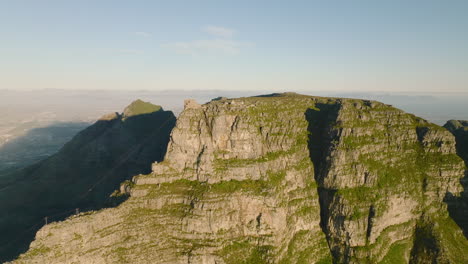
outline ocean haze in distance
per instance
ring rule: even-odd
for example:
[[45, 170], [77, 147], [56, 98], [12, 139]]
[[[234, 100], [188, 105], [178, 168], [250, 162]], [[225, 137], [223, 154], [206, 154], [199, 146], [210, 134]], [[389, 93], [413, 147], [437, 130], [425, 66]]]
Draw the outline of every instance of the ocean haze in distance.
[[[43, 123], [66, 122], [93, 122], [103, 115], [109, 113], [122, 111], [124, 107], [134, 100], [139, 99], [160, 105], [167, 110], [171, 110], [177, 115], [182, 111], [184, 99], [194, 99], [200, 103], [205, 103], [216, 97], [224, 97], [233, 98], [247, 96], [252, 96], [269, 93], [264, 91], [222, 90], [167, 90], [157, 91], [141, 90], [137, 91], [119, 90], [75, 90], [45, 89], [41, 90], [20, 91], [14, 90], [0, 90], [0, 110], [3, 114], [0, 118], [0, 124], [4, 125], [8, 123], [15, 124], [29, 122], [35, 120]], [[448, 119], [468, 119], [468, 92], [450, 93], [436, 93], [426, 94], [411, 92], [406, 93], [402, 92], [397, 93], [385, 92], [313, 91], [302, 90], [302, 91], [288, 90], [294, 92], [315, 96], [353, 98], [375, 100], [391, 105], [440, 125], [444, 124]]]

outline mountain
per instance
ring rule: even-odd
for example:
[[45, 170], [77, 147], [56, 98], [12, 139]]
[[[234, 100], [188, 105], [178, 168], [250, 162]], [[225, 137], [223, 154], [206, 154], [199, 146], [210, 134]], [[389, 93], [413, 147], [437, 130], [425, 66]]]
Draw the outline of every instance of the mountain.
[[159, 106], [137, 100], [128, 106], [122, 114], [112, 113], [104, 116], [95, 123], [77, 134], [72, 140], [65, 144], [59, 152], [44, 160], [0, 179], [0, 210], [4, 212], [0, 216], [0, 262], [13, 258], [27, 249], [34, 236], [35, 232], [45, 223], [62, 219], [77, 212], [98, 209], [121, 202], [118, 197], [110, 198], [111, 193], [119, 188], [121, 182], [130, 179], [132, 175], [151, 172], [150, 164], [155, 161], [162, 161], [166, 151], [170, 132], [175, 124], [175, 115], [169, 111], [165, 111]]
[[[90, 125], [90, 123], [80, 122], [56, 122], [58, 123], [46, 124], [39, 127], [27, 129], [27, 132], [19, 136], [17, 135], [12, 136], [14, 138], [3, 144], [0, 141], [0, 177], [14, 171], [36, 163], [58, 152], [63, 145], [71, 140], [76, 134]], [[30, 125], [40, 125], [35, 123], [34, 123]], [[26, 130], [23, 124], [21, 126]]]
[[[466, 237], [468, 237], [468, 169], [465, 172], [465, 177], [461, 179], [461, 183], [464, 188], [464, 190], [461, 195], [461, 197], [451, 197], [449, 206], [449, 210], [450, 214], [463, 230]], [[450, 120], [443, 126], [446, 128], [455, 136], [456, 142], [456, 147], [458, 155], [464, 159], [466, 165], [468, 165], [468, 121], [460, 120]]]
[[30, 249], [18, 259], [17, 263], [300, 263], [468, 263], [468, 241], [447, 211], [446, 197], [456, 197], [463, 189], [459, 182], [466, 170], [463, 161], [456, 153], [454, 136], [444, 128], [385, 104], [368, 100], [316, 97], [286, 93], [235, 99], [220, 98], [203, 105], [188, 99], [172, 131], [164, 161], [153, 163], [151, 173], [133, 176], [132, 180], [122, 183], [119, 195], [130, 197], [116, 207], [79, 214], [63, 221], [49, 224], [40, 229]]

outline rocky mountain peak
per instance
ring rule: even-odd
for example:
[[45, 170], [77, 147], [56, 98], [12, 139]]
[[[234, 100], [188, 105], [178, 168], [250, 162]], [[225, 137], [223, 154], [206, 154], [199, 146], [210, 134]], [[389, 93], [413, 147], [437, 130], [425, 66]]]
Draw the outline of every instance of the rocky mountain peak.
[[130, 194], [129, 198], [117, 207], [92, 212], [45, 226], [38, 232], [30, 250], [19, 258], [18, 262], [59, 263], [221, 263], [225, 264], [250, 263], [268, 264], [273, 263], [468, 263], [468, 242], [461, 230], [447, 213], [446, 197], [458, 196], [462, 189], [460, 181], [466, 171], [462, 159], [456, 154], [454, 137], [445, 129], [393, 107], [374, 101], [353, 99], [314, 97], [295, 94], [273, 94], [253, 97], [217, 100], [201, 105], [188, 100], [172, 131], [164, 160], [153, 164], [151, 173], [135, 175], [130, 182], [124, 182], [121, 192]]

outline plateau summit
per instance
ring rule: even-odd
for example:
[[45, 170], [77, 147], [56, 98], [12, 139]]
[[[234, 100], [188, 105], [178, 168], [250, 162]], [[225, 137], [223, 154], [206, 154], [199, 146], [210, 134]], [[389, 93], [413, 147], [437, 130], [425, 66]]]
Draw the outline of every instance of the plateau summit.
[[[2, 203], [13, 195], [24, 197], [28, 204], [45, 211], [51, 208], [75, 208], [81, 203], [89, 204], [91, 209], [58, 222], [49, 223], [39, 230], [28, 251], [21, 255], [13, 263], [332, 263], [468, 263], [468, 242], [461, 228], [463, 224], [449, 211], [461, 206], [463, 187], [460, 183], [466, 172], [464, 161], [457, 154], [458, 143], [450, 131], [411, 114], [377, 101], [307, 96], [291, 93], [231, 99], [221, 97], [202, 105], [190, 100], [186, 101], [185, 108], [176, 120], [171, 113], [140, 101], [128, 107], [123, 114], [110, 114], [79, 134], [55, 156], [22, 172], [19, 183], [10, 185], [11, 193], [2, 192]], [[103, 175], [110, 175], [94, 189], [85, 201], [76, 199]], [[120, 189], [111, 195], [120, 201], [101, 210], [113, 189]], [[151, 132], [167, 122], [163, 131]], [[34, 182], [24, 187], [21, 181]], [[138, 145], [136, 152], [126, 153]]]

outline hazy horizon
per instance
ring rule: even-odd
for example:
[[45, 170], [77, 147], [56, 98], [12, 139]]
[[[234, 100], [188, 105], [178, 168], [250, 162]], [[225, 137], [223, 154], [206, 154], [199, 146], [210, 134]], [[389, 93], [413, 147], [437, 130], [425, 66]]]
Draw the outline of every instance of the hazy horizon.
[[450, 119], [468, 119], [468, 35], [465, 30], [468, 26], [468, 2], [455, 0], [448, 3], [436, 1], [405, 1], [379, 2], [367, 0], [352, 2], [288, 1], [196, 1], [85, 1], [23, 0], [19, 1], [4, 1], [0, 13], [0, 109], [0, 145], [35, 129], [63, 122], [91, 123], [108, 112], [120, 112], [135, 99], [149, 101], [177, 114], [183, 110], [183, 99], [193, 98], [202, 104], [220, 96], [229, 98], [287, 92], [318, 96], [358, 98], [381, 101], [441, 125]]
[[[0, 121], [19, 122], [22, 118], [29, 119], [38, 114], [41, 119], [65, 122], [72, 121], [78, 121], [93, 122], [102, 115], [112, 112], [119, 112], [134, 100], [140, 99], [163, 106], [164, 109], [173, 111], [177, 114], [182, 111], [184, 99], [194, 99], [201, 103], [205, 103], [217, 97], [225, 97], [232, 98], [267, 94], [284, 91], [254, 91], [232, 90], [165, 90], [161, 91], [141, 90], [134, 91], [124, 90], [76, 90], [54, 89], [32, 90], [28, 91], [8, 90], [0, 89], [0, 109], [8, 115], [0, 117]], [[420, 116], [430, 121], [441, 125], [450, 119], [468, 119], [468, 93], [423, 93], [409, 92], [405, 93], [349, 91], [299, 91], [289, 90], [289, 92], [297, 92], [308, 95], [317, 96], [354, 98], [374, 100], [393, 105], [403, 110]]]
[[330, 92], [370, 92], [375, 91], [432, 93], [468, 92], [468, 35], [465, 30], [468, 26], [468, 1], [395, 1], [387, 2], [365, 1], [335, 3], [314, 1], [239, 1], [231, 2], [209, 1], [186, 2], [172, 1], [26, 1], [5, 1], [0, 12], [0, 89], [22, 90], [52, 88], [74, 90], [193, 90], [209, 89], [254, 91], [261, 93], [318, 89]]

